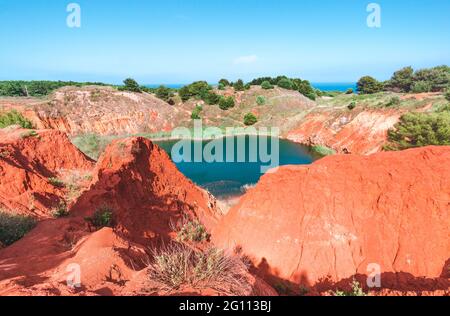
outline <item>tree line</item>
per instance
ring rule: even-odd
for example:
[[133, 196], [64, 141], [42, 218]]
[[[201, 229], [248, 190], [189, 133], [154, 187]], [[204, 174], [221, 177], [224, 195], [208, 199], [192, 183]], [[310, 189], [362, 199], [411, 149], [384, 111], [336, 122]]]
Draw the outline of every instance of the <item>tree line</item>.
[[25, 97], [31, 96], [36, 97], [44, 96], [49, 94], [55, 90], [65, 86], [71, 86], [80, 87], [90, 85], [97, 85], [106, 86], [106, 84], [98, 82], [85, 82], [63, 81], [13, 81], [0, 81], [0, 96]]
[[450, 67], [445, 65], [431, 68], [416, 70], [416, 71], [411, 67], [405, 67], [395, 72], [390, 79], [384, 82], [381, 82], [370, 76], [364, 76], [357, 82], [358, 92], [362, 94], [372, 94], [384, 91], [389, 91], [401, 93], [413, 93], [436, 92], [446, 92], [450, 91]]

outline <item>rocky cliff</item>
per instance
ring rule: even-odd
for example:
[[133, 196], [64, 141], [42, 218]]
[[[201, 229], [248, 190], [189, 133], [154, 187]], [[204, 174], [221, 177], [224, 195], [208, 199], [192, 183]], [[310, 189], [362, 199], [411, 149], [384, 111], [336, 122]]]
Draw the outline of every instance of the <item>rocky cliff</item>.
[[214, 241], [222, 247], [238, 249], [250, 257], [260, 273], [270, 278], [324, 291], [351, 283], [352, 279], [362, 277], [362, 285], [373, 264], [380, 267], [382, 286], [385, 289], [418, 292], [434, 290], [449, 294], [450, 286], [448, 276], [450, 249], [450, 147], [429, 147], [399, 152], [381, 153], [368, 156], [340, 155], [325, 158], [307, 167], [284, 167], [275, 172], [265, 175], [255, 188], [250, 190], [241, 200], [221, 221], [213, 233]]
[[288, 132], [287, 139], [300, 143], [310, 145], [321, 145], [331, 148], [340, 153], [369, 154], [375, 153], [381, 151], [383, 146], [386, 142], [388, 131], [398, 122], [400, 117], [404, 112], [400, 110], [359, 110], [361, 111], [349, 112], [342, 111], [336, 112], [317, 112], [309, 114], [297, 127]]
[[85, 88], [66, 87], [58, 90], [51, 95], [47, 101], [38, 103], [34, 102], [28, 107], [19, 106], [21, 112], [34, 123], [37, 129], [56, 129], [71, 135], [75, 135], [91, 133], [102, 135], [130, 135], [145, 132], [150, 133], [168, 131], [172, 130], [177, 122], [188, 119], [191, 115], [175, 108], [163, 101], [150, 94], [142, 93], [121, 92], [109, 87], [83, 87]]

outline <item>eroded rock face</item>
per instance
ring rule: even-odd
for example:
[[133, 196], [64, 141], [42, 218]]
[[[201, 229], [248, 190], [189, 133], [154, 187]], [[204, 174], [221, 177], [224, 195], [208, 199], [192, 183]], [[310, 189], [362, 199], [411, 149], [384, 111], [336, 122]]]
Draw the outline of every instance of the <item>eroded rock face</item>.
[[178, 170], [164, 151], [147, 139], [141, 138], [131, 138], [113, 142], [101, 156], [94, 172], [95, 176], [89, 189], [78, 201], [73, 210], [77, 215], [90, 216], [98, 207], [106, 206], [114, 211], [117, 226], [128, 238], [136, 241], [145, 242], [152, 240], [167, 240], [171, 232], [171, 222], [175, 223], [184, 216], [197, 217], [209, 230], [214, 227], [221, 213], [215, 199], [208, 193], [195, 185], [183, 175]]
[[51, 179], [55, 180], [63, 177], [70, 173], [77, 172], [81, 173], [91, 170], [95, 164], [72, 144], [64, 133], [55, 130], [31, 131], [13, 127], [6, 129], [0, 130], [0, 207], [5, 211], [12, 211], [40, 217], [47, 217], [51, 215], [50, 210], [63, 200], [67, 192], [66, 188], [61, 187], [52, 183]]
[[215, 243], [225, 248], [238, 248], [251, 257], [261, 273], [294, 283], [331, 289], [340, 281], [351, 282], [353, 276], [368, 274], [367, 269], [371, 263], [381, 266], [382, 287], [416, 290], [424, 286], [423, 290], [448, 289], [450, 284], [443, 273], [448, 269], [448, 260], [450, 256], [450, 147], [428, 147], [401, 152], [381, 153], [369, 156], [336, 156], [324, 158], [310, 166], [298, 167], [284, 167], [273, 173], [265, 175], [255, 188], [249, 191], [241, 200], [222, 220], [213, 233]]
[[177, 120], [188, 118], [189, 114], [179, 110], [154, 96], [146, 93], [141, 94], [115, 90], [109, 87], [92, 87], [79, 88], [73, 87], [65, 87], [56, 91], [51, 97], [50, 101], [32, 106], [34, 110], [20, 110], [23, 114], [35, 124], [38, 129], [56, 129], [72, 135], [88, 134], [92, 133], [100, 135], [131, 135], [146, 132], [152, 132], [169, 131], [173, 129]]
[[306, 116], [302, 123], [287, 134], [287, 138], [292, 141], [309, 145], [323, 145], [332, 148], [340, 153], [367, 154], [371, 154], [381, 151], [384, 144], [386, 143], [388, 130], [395, 126], [402, 114], [402, 111], [396, 110], [366, 110], [364, 111], [348, 113], [318, 112]]

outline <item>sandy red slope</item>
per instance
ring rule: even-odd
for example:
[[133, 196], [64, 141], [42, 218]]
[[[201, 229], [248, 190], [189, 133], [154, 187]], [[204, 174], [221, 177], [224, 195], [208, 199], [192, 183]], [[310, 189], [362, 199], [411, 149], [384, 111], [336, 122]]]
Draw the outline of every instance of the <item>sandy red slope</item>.
[[[175, 235], [171, 223], [185, 216], [198, 218], [208, 229], [213, 229], [221, 213], [215, 203], [214, 198], [187, 179], [178, 171], [165, 152], [144, 138], [131, 138], [112, 143], [107, 149], [96, 166], [91, 184], [70, 210], [70, 217], [41, 221], [38, 226], [22, 239], [11, 246], [0, 250], [0, 295], [163, 295], [147, 276], [146, 264], [150, 258], [150, 250], [170, 242]], [[86, 219], [102, 206], [109, 208], [113, 214], [114, 229], [108, 228], [97, 230], [89, 225]], [[246, 272], [246, 278], [251, 286], [245, 294], [272, 295], [277, 294], [267, 284]], [[221, 295], [226, 293], [209, 288], [201, 289], [183, 288], [173, 294], [212, 295]], [[67, 280], [76, 270], [80, 270], [81, 286], [72, 290], [67, 284]], [[60, 137], [59, 132], [54, 137]]]
[[348, 285], [354, 276], [367, 275], [368, 264], [375, 263], [381, 267], [383, 288], [419, 291], [424, 290], [449, 290], [448, 274], [450, 253], [450, 147], [429, 147], [401, 152], [381, 153], [369, 156], [342, 155], [325, 158], [308, 167], [283, 167], [274, 173], [265, 175], [255, 188], [249, 191], [241, 200], [223, 219], [213, 233], [214, 241], [223, 247], [238, 248], [251, 257], [261, 273], [308, 287], [316, 286], [321, 289], [331, 289], [341, 281]]

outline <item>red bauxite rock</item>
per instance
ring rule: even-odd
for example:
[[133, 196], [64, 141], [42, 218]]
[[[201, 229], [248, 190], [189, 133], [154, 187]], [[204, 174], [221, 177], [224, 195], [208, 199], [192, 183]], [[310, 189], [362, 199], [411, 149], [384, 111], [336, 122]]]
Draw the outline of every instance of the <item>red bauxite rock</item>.
[[[223, 219], [213, 233], [215, 243], [223, 247], [234, 248], [238, 247], [253, 260], [263, 273], [293, 282], [313, 286], [318, 284], [331, 286], [342, 280], [348, 281], [357, 274], [366, 275], [368, 264], [375, 263], [381, 265], [382, 285], [406, 289], [417, 288], [418, 284], [431, 284], [418, 277], [435, 278], [448, 277], [446, 263], [450, 257], [450, 147], [428, 147], [400, 152], [388, 152], [367, 156], [357, 156], [347, 155], [327, 157], [309, 166], [283, 167], [273, 173], [265, 175], [257, 186], [246, 194], [241, 200]], [[449, 286], [448, 278], [438, 282], [440, 288]]]
[[51, 209], [57, 206], [66, 194], [65, 189], [51, 183], [50, 178], [58, 179], [67, 173], [78, 172], [83, 173], [91, 170], [95, 163], [73, 146], [66, 134], [55, 130], [32, 131], [13, 127], [9, 128], [0, 130], [0, 208], [6, 211], [31, 215], [43, 218], [51, 216]]

